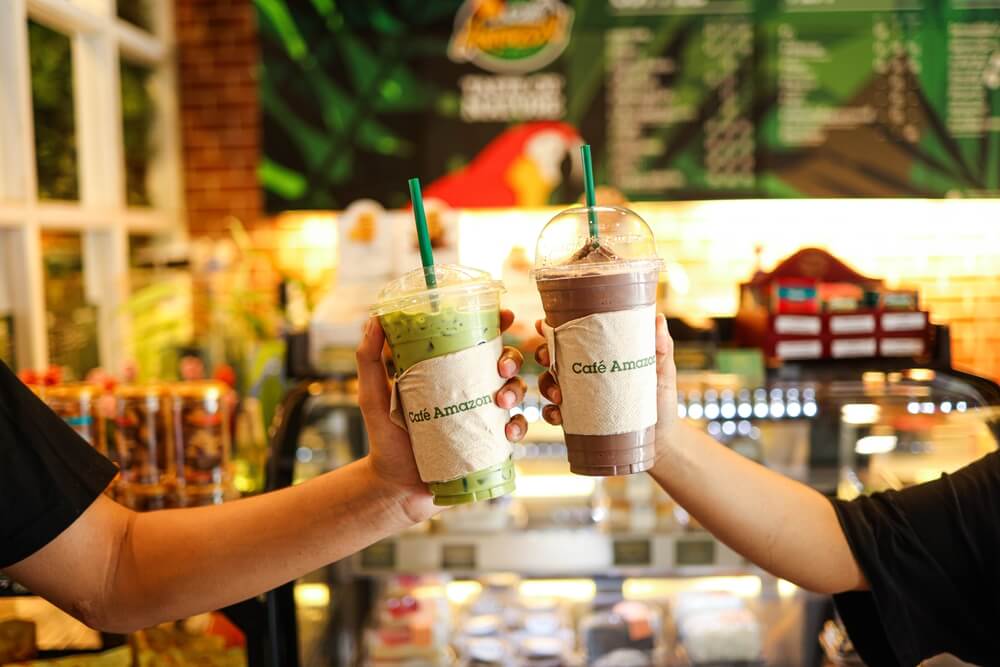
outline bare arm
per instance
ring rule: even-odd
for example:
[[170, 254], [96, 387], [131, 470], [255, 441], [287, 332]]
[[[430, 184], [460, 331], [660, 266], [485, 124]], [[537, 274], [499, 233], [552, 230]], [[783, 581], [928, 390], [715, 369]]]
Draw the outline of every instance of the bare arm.
[[659, 448], [657, 461], [650, 473], [656, 482], [707, 529], [728, 546], [765, 570], [809, 590], [827, 594], [866, 588], [867, 584], [850, 550], [831, 503], [814, 489], [770, 470], [738, 454], [695, 427], [684, 423], [675, 425], [673, 432]]
[[[131, 511], [102, 496], [74, 524], [39, 552], [8, 570], [12, 577], [89, 625], [105, 631], [126, 632], [234, 603], [340, 559], [413, 523], [404, 506], [410, 495], [380, 480], [365, 459], [290, 489], [219, 506], [142, 514]], [[52, 576], [59, 572], [70, 573], [68, 577]]]
[[[673, 358], [673, 344], [667, 331], [665, 319], [657, 318], [657, 345], [659, 420], [657, 428], [657, 461], [651, 473], [655, 481], [696, 519], [724, 543], [763, 569], [809, 590], [828, 594], [866, 588], [867, 584], [851, 552], [832, 506], [821, 494], [807, 486], [778, 474], [737, 454], [697, 428], [677, 419], [676, 369]], [[547, 372], [540, 380], [541, 391], [555, 403], [560, 403], [561, 395]], [[561, 423], [558, 407], [550, 406], [543, 411], [547, 422]], [[548, 366], [548, 352], [543, 346], [538, 353], [540, 363]]]
[[[123, 632], [221, 607], [246, 599], [346, 556], [436, 513], [426, 486], [420, 480], [407, 434], [389, 421], [390, 386], [382, 362], [384, 336], [376, 321], [371, 321], [358, 351], [359, 397], [372, 451], [366, 458], [298, 486], [220, 506], [137, 514], [101, 496], [87, 511], [47, 546], [6, 570], [16, 580], [94, 628]], [[523, 399], [525, 386], [516, 376], [522, 360], [517, 350], [505, 349], [497, 370], [508, 380], [495, 399], [498, 405], [511, 408]], [[527, 423], [518, 415], [506, 426], [509, 440], [521, 440]], [[514, 320], [510, 312], [500, 314], [503, 330]]]

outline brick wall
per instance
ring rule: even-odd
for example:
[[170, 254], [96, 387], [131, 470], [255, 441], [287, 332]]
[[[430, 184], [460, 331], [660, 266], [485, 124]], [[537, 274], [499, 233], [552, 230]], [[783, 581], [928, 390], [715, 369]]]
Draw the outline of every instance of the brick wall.
[[227, 216], [235, 216], [252, 227], [261, 217], [262, 200], [256, 174], [260, 150], [260, 121], [256, 76], [258, 49], [254, 6], [251, 0], [176, 0], [176, 25], [178, 68], [187, 216], [191, 234], [217, 236], [225, 232]]

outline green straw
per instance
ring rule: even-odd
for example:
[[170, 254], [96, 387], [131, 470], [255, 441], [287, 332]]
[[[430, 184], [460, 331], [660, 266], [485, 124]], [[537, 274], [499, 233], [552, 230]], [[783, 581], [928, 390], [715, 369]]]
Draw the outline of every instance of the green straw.
[[597, 213], [595, 209], [596, 205], [595, 188], [592, 162], [591, 155], [591, 148], [589, 144], [585, 144], [581, 146], [581, 151], [583, 163], [584, 175], [585, 196], [588, 209], [589, 229], [591, 238], [598, 239], [598, 222]]
[[432, 249], [421, 191], [420, 183], [418, 178], [413, 178], [408, 181], [419, 243], [419, 247], [426, 285], [430, 290], [437, 287]]

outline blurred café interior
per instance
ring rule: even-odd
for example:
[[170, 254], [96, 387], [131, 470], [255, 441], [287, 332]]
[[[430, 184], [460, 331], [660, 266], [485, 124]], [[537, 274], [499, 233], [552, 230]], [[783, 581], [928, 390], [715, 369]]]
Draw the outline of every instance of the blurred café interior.
[[[518, 488], [510, 495], [459, 507], [269, 593], [225, 609], [125, 636], [94, 632], [0, 574], [0, 664], [325, 666], [330, 665], [854, 665], [859, 663], [828, 599], [758, 569], [711, 535], [645, 475], [587, 477], [570, 474], [562, 430], [541, 420], [535, 321], [545, 316], [532, 275], [539, 232], [556, 213], [585, 200], [580, 145], [591, 144], [598, 205], [628, 207], [649, 224], [662, 265], [655, 307], [668, 317], [679, 375], [678, 413], [739, 453], [828, 494], [846, 498], [935, 479], [997, 448], [1000, 417], [1000, 1], [860, 2], [836, 0], [2, 0], [0, 12], [0, 359], [123, 472], [109, 493], [139, 512], [233, 501], [308, 480], [364, 456], [368, 443], [357, 400], [355, 349], [382, 287], [422, 264], [406, 180], [420, 177], [435, 261], [475, 267], [504, 282], [502, 305], [518, 317], [503, 339], [524, 352], [526, 439], [513, 449]], [[155, 456], [157, 441], [191, 460], [138, 483], [127, 467]], [[163, 396], [173, 402], [173, 420], [156, 412]], [[138, 422], [162, 419], [162, 429], [131, 428]]]

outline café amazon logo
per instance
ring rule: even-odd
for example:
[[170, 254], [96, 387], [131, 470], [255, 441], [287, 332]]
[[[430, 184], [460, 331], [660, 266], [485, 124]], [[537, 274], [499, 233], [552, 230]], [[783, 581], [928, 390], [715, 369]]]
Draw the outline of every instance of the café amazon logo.
[[456, 62], [470, 62], [486, 70], [501, 73], [522, 73], [537, 70], [555, 60], [564, 50], [569, 41], [574, 11], [559, 0], [466, 0], [456, 15], [455, 28], [448, 50], [449, 58]]

